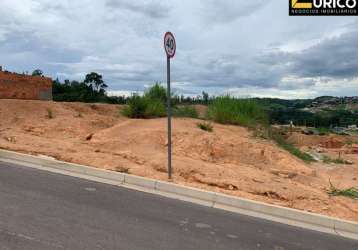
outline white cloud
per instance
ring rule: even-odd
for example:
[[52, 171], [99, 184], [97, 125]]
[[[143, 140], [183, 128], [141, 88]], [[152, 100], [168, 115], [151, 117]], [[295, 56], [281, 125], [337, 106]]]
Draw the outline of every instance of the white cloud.
[[[358, 44], [357, 17], [330, 17], [326, 18], [314, 17], [288, 17], [287, 2], [254, 0], [250, 1], [236, 0], [229, 1], [149, 0], [140, 0], [136, 1], [122, 0], [95, 1], [89, 0], [65, 0], [58, 2], [47, 0], [1, 0], [0, 5], [0, 51], [3, 65], [10, 70], [22, 72], [40, 68], [53, 77], [76, 79], [82, 79], [85, 73], [95, 70], [103, 74], [106, 81], [112, 91], [143, 91], [146, 85], [156, 81], [165, 82], [165, 60], [161, 36], [169, 29], [175, 33], [178, 45], [177, 55], [172, 64], [172, 76], [176, 90], [185, 94], [199, 94], [203, 90], [213, 93], [223, 93], [237, 89], [244, 91], [246, 95], [269, 95], [278, 94], [283, 97], [290, 98], [320, 95], [318, 77], [330, 77], [330, 87], [324, 87], [327, 93], [346, 93], [341, 86], [332, 84], [346, 78], [350, 81], [358, 76], [358, 72], [352, 71], [358, 61], [353, 57], [345, 59], [351, 48]], [[350, 93], [358, 93], [358, 87], [351, 82], [348, 86]], [[307, 61], [308, 53], [315, 53], [315, 57]], [[329, 56], [325, 55], [326, 48], [330, 48]], [[337, 49], [339, 44], [344, 44], [344, 48]], [[338, 61], [330, 63], [335, 57]], [[299, 64], [300, 70], [295, 69]]]

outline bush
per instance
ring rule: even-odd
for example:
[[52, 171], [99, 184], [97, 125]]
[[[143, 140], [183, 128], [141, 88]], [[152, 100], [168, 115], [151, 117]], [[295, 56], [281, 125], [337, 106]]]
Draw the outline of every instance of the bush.
[[47, 110], [47, 118], [49, 119], [53, 119], [54, 117], [53, 112], [49, 107]]
[[123, 109], [122, 114], [130, 118], [142, 118], [146, 119], [150, 118], [165, 117], [166, 115], [166, 108], [165, 104], [166, 98], [166, 89], [158, 84], [156, 84], [148, 90], [144, 95], [145, 96], [133, 95], [128, 102], [128, 106]]
[[213, 126], [209, 123], [198, 123], [197, 126], [202, 130], [209, 132], [213, 132]]
[[209, 105], [208, 110], [208, 118], [222, 124], [231, 124], [244, 126], [249, 127], [257, 127], [257, 125], [268, 125], [268, 119], [266, 114], [264, 110], [255, 100], [251, 99], [237, 99], [233, 97], [227, 95], [227, 96], [218, 97]]
[[143, 98], [146, 99], [147, 105], [145, 112], [145, 117], [143, 118], [148, 118], [165, 117], [167, 114], [165, 105], [159, 100], [151, 99]]
[[158, 100], [164, 104], [166, 103], [167, 99], [167, 97], [166, 88], [165, 88], [158, 83], [157, 83], [151, 87], [145, 92], [144, 97], [149, 99], [152, 100]]
[[178, 117], [185, 117], [194, 118], [198, 118], [198, 113], [194, 106], [190, 106], [186, 105], [184, 106], [177, 107], [173, 109], [173, 116]]
[[128, 104], [129, 105], [122, 110], [123, 115], [124, 115], [130, 118], [146, 118], [146, 111], [148, 107], [148, 103], [147, 99], [137, 95], [135, 95], [129, 100]]

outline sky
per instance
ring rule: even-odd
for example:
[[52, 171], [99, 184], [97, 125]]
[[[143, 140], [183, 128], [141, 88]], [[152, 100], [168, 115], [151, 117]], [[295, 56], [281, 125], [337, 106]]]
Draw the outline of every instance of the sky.
[[63, 0], [59, 1], [47, 0], [0, 0], [0, 64], [7, 70], [17, 72], [31, 72], [39, 67], [47, 76], [60, 79], [83, 80], [86, 74], [93, 71], [102, 74], [111, 94], [126, 94], [136, 91], [143, 91], [155, 82], [166, 83], [166, 60], [163, 44], [164, 32], [169, 31], [174, 33], [177, 43], [177, 53], [172, 62], [172, 84], [175, 92], [180, 95], [197, 95], [205, 91], [213, 95], [229, 94], [240, 97], [273, 97], [290, 99], [301, 98], [312, 98], [323, 95], [346, 96], [358, 95], [358, 17], [293, 17], [288, 15], [288, 0], [110, 0]]

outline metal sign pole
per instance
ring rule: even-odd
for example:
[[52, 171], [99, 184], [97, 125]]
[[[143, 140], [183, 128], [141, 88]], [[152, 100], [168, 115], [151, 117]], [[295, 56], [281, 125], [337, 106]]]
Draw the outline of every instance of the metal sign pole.
[[171, 179], [172, 179], [172, 150], [171, 131], [172, 127], [171, 126], [171, 115], [172, 117], [171, 110], [171, 93], [170, 80], [171, 82], [170, 73], [170, 58], [171, 57], [167, 56], [167, 106], [168, 126], [168, 178]]
[[171, 101], [171, 89], [170, 85], [171, 79], [170, 75], [171, 71], [170, 67], [171, 59], [175, 56], [176, 50], [176, 43], [174, 35], [170, 32], [166, 32], [164, 36], [164, 47], [166, 52], [167, 58], [167, 106], [168, 128], [168, 177], [170, 181], [172, 178], [172, 138], [171, 140], [172, 129], [171, 120], [172, 120]]

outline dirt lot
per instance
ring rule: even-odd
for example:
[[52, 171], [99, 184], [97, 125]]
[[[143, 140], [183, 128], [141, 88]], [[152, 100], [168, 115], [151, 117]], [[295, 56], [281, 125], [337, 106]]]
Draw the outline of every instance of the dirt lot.
[[[350, 148], [344, 142], [337, 148], [327, 148], [322, 140], [331, 140], [331, 138], [320, 138], [313, 142], [311, 138], [299, 135], [292, 135], [290, 140], [299, 146], [308, 149], [315, 147], [320, 147], [326, 150], [326, 154], [338, 155], [340, 150], [344, 158], [353, 161], [354, 165], [340, 165], [317, 163], [308, 165], [278, 147], [273, 142], [254, 138], [246, 128], [214, 124], [214, 133], [208, 133], [197, 128], [198, 119], [175, 119], [173, 123], [173, 151], [174, 182], [186, 185], [260, 201], [332, 216], [358, 221], [358, 200], [341, 197], [330, 197], [327, 193], [330, 181], [339, 188], [358, 187], [358, 155], [353, 150], [352, 142]], [[166, 131], [166, 119], [138, 120], [130, 120], [121, 116], [119, 112], [120, 106], [111, 105], [9, 100], [0, 100], [0, 148], [34, 154], [48, 155], [61, 160], [153, 178], [166, 180], [166, 154], [167, 150]]]

